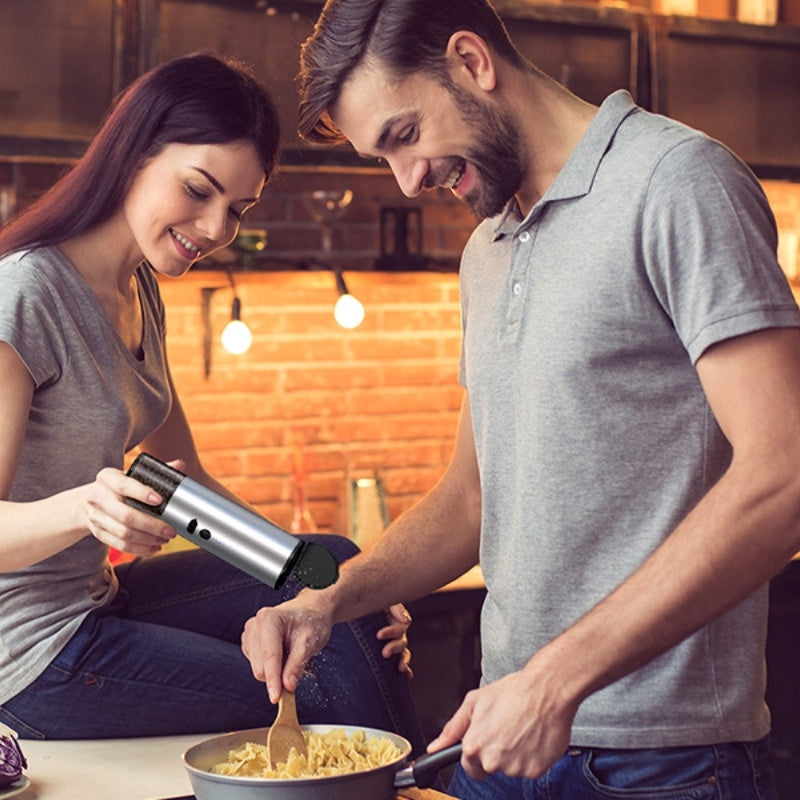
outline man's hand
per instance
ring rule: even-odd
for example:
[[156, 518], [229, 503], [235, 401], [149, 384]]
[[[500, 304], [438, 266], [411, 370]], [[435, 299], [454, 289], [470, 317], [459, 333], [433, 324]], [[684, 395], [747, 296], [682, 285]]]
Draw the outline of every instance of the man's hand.
[[481, 780], [489, 773], [501, 771], [511, 777], [538, 778], [562, 756], [568, 747], [572, 722], [578, 706], [561, 703], [557, 694], [547, 692], [543, 682], [537, 684], [529, 672], [529, 666], [498, 681], [468, 693], [460, 707], [444, 727], [441, 734], [427, 746], [430, 753], [461, 741], [463, 748], [461, 764], [470, 777]]
[[242, 650], [250, 662], [253, 675], [259, 680], [265, 681], [271, 702], [276, 703], [283, 689], [294, 692], [305, 667], [310, 658], [324, 647], [330, 636], [332, 625], [331, 614], [312, 602], [312, 594], [307, 591], [301, 593], [294, 599], [273, 607], [261, 608], [245, 625], [242, 637]]

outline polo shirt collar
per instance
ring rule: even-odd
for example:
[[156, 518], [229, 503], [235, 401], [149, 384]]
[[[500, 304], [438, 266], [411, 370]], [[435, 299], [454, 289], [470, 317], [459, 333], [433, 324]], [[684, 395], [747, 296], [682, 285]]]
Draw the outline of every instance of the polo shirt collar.
[[548, 189], [523, 220], [516, 198], [511, 199], [499, 217], [494, 232], [494, 240], [513, 233], [519, 228], [530, 224], [539, 214], [543, 206], [552, 201], [571, 199], [588, 194], [601, 163], [619, 127], [627, 116], [637, 108], [627, 90], [618, 90], [607, 97], [600, 106], [596, 115], [586, 132]]

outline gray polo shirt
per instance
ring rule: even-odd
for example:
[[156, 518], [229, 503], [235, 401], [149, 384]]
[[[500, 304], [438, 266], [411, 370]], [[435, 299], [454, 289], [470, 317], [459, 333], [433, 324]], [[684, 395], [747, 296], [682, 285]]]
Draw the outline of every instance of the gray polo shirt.
[[[549, 190], [523, 221], [511, 207], [504, 217], [482, 222], [471, 238], [463, 256], [461, 279], [464, 338], [460, 378], [469, 393], [483, 491], [481, 561], [488, 588], [482, 619], [484, 681], [490, 682], [522, 667], [530, 656], [613, 590], [645, 560], [726, 470], [731, 451], [707, 404], [693, 364], [710, 344], [767, 327], [800, 325], [799, 312], [775, 258], [776, 232], [768, 204], [755, 177], [726, 148], [693, 130], [635, 107], [625, 91], [610, 96]], [[590, 697], [580, 707], [572, 733], [575, 744], [609, 747], [651, 747], [756, 739], [767, 733], [770, 718], [763, 699], [766, 586], [733, 610], [643, 668]]]

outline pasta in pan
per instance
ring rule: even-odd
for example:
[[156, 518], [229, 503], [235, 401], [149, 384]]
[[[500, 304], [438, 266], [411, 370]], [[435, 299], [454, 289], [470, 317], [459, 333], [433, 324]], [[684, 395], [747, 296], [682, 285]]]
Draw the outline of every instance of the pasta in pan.
[[284, 779], [333, 776], [363, 771], [390, 764], [402, 757], [403, 752], [387, 737], [367, 737], [363, 731], [356, 731], [348, 735], [343, 729], [334, 729], [324, 734], [304, 731], [308, 752], [307, 758], [293, 749], [286, 763], [279, 763], [276, 769], [269, 768], [266, 745], [249, 742], [239, 748], [229, 752], [227, 760], [213, 766], [210, 771], [216, 774], [239, 777], [270, 778]]

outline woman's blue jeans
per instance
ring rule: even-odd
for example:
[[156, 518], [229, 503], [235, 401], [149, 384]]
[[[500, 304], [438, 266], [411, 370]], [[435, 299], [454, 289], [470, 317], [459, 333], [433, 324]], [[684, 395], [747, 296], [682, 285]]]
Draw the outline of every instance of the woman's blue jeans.
[[462, 800], [604, 800], [777, 800], [773, 774], [770, 764], [770, 751], [768, 738], [751, 743], [727, 743], [707, 746], [632, 750], [614, 750], [573, 747], [542, 777], [536, 780], [509, 778], [501, 774], [489, 775], [485, 781], [472, 780], [458, 765], [448, 791]]
[[[202, 550], [189, 550], [131, 562], [116, 567], [121, 591], [111, 606], [91, 613], [65, 648], [33, 683], [0, 708], [0, 719], [25, 738], [51, 739], [104, 738], [222, 732], [270, 725], [276, 709], [268, 700], [265, 685], [254, 678], [239, 645], [244, 624], [261, 606], [273, 606], [295, 595], [301, 587], [292, 575], [278, 592]], [[350, 724], [395, 731], [409, 739], [417, 753], [423, 748], [423, 738], [405, 674], [398, 672], [396, 659], [384, 659], [375, 633], [386, 624], [385, 614], [379, 613], [334, 626], [329, 644], [311, 660], [296, 692], [300, 723]], [[352, 541], [339, 536], [309, 536], [332, 551], [341, 562], [358, 552]]]

